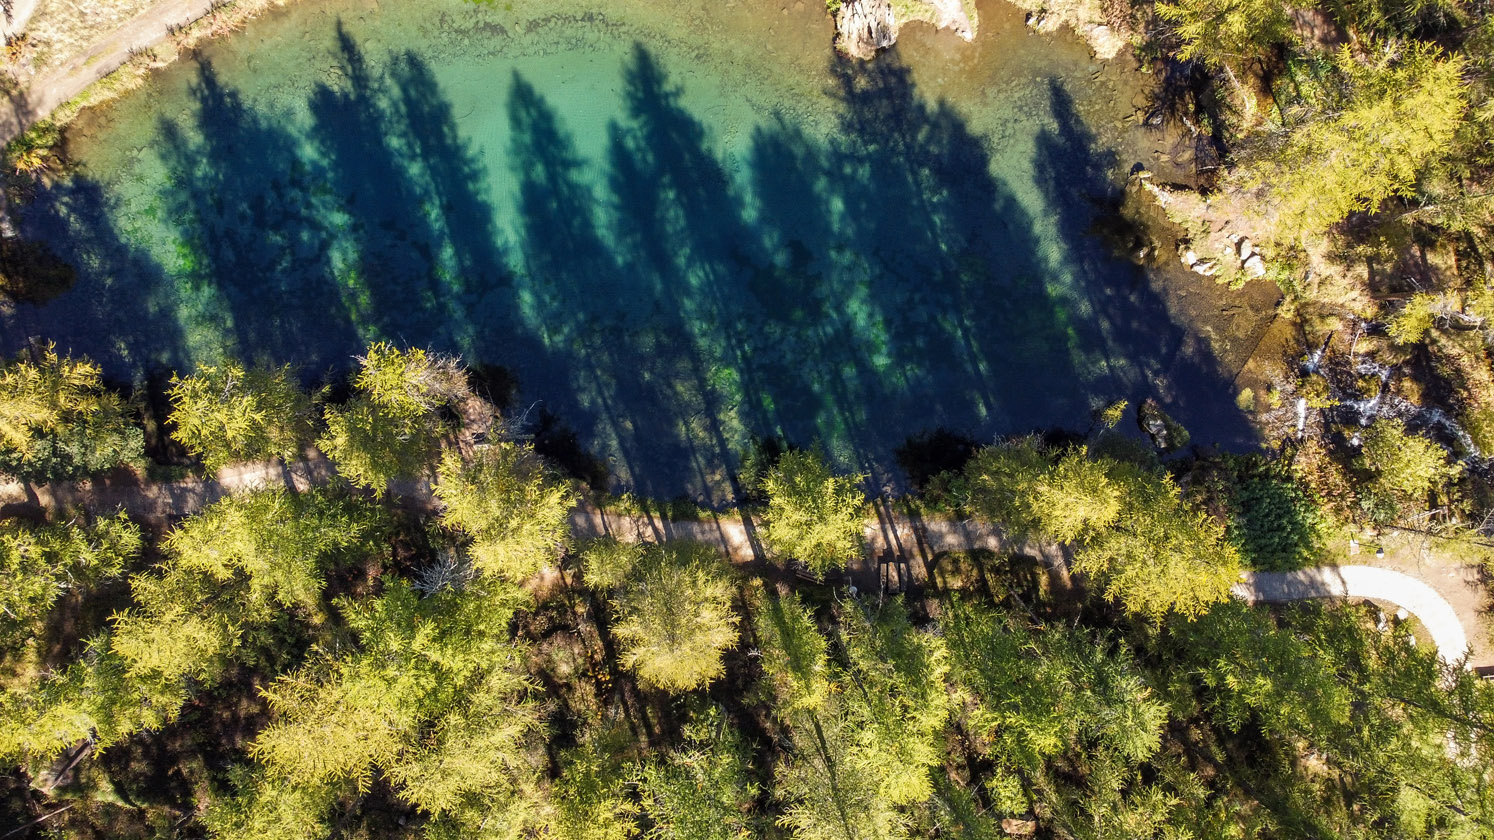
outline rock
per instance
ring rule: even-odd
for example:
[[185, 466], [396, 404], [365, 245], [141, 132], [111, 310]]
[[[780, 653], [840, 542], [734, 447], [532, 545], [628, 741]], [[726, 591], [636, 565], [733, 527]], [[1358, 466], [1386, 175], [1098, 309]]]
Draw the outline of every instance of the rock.
[[900, 26], [913, 20], [921, 20], [929, 23], [937, 29], [947, 29], [968, 42], [973, 40], [976, 29], [975, 22], [967, 15], [962, 0], [907, 0], [903, 6], [913, 10], [910, 20], [898, 20], [890, 0], [842, 0], [836, 15], [836, 45], [843, 52], [856, 58], [871, 59], [878, 50], [895, 44]]
[[1107, 60], [1114, 58], [1127, 44], [1126, 40], [1119, 35], [1108, 25], [1090, 23], [1078, 28], [1079, 33], [1090, 46], [1095, 56], [1100, 59]]
[[1024, 836], [1033, 836], [1036, 832], [1036, 820], [1021, 820], [1013, 818], [1004, 818], [1001, 823], [1002, 831], [1008, 835], [1017, 837]]
[[1168, 415], [1153, 398], [1146, 398], [1138, 408], [1137, 419], [1138, 427], [1149, 437], [1156, 448], [1165, 453], [1172, 452], [1185, 446], [1190, 442], [1190, 435], [1185, 429]]
[[1243, 261], [1242, 266], [1248, 275], [1253, 278], [1260, 278], [1265, 276], [1266, 272], [1266, 268], [1262, 259], [1258, 253], [1252, 253], [1249, 258]]
[[874, 56], [877, 50], [892, 45], [896, 39], [896, 25], [890, 0], [843, 0], [836, 16], [836, 45], [843, 52], [855, 58], [868, 59]]
[[1250, 259], [1253, 254], [1253, 247], [1248, 237], [1242, 237], [1235, 243], [1237, 252], [1242, 263]]
[[1199, 259], [1195, 251], [1190, 248], [1182, 251], [1180, 259], [1183, 265], [1189, 268], [1193, 268], [1198, 263]]
[[1192, 265], [1192, 270], [1201, 275], [1208, 277], [1212, 277], [1218, 273], [1219, 267], [1216, 261], [1212, 260], [1201, 260]]

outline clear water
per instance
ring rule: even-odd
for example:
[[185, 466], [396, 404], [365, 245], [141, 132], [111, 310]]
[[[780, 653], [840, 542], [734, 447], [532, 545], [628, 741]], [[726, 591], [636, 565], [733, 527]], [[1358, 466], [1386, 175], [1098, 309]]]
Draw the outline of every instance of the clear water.
[[830, 48], [830, 23], [812, 3], [615, 1], [600, 12], [567, 0], [475, 6], [460, 0], [306, 1], [161, 73], [145, 88], [83, 118], [68, 135], [79, 170], [35, 196], [22, 211], [22, 225], [80, 268], [79, 283], [56, 301], [3, 317], [6, 344], [41, 334], [125, 377], [228, 355], [302, 365], [309, 377], [346, 366], [359, 347], [376, 338], [427, 346], [512, 369], [521, 383], [521, 407], [539, 400], [607, 460], [619, 485], [658, 495], [688, 492], [717, 500], [751, 436], [781, 434], [885, 480], [893, 476], [891, 452], [909, 435], [942, 426], [980, 437], [1050, 426], [1083, 427], [1097, 404], [1157, 394], [1201, 440], [1237, 441], [1248, 435], [1212, 358], [1190, 355], [1189, 326], [1176, 323], [1137, 269], [1109, 257], [1088, 231], [1100, 200], [1113, 194], [1138, 138], [1118, 127], [1141, 80], [1111, 67], [1100, 74], [1078, 41], [1028, 34], [1010, 6], [986, 2], [976, 44], [910, 28], [898, 50], [870, 63], [839, 61]]

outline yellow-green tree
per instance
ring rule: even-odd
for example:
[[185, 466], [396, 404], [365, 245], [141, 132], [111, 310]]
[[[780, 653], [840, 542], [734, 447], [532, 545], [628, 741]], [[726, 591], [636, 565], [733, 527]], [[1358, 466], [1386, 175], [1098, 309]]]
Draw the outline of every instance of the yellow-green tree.
[[188, 377], [173, 376], [168, 394], [172, 403], [170, 418], [177, 428], [174, 436], [212, 472], [229, 463], [276, 458], [296, 459], [312, 435], [312, 401], [295, 383], [290, 367], [246, 369], [239, 363], [229, 362], [219, 366], [203, 365]]
[[1266, 55], [1272, 47], [1292, 37], [1292, 20], [1281, 0], [1178, 0], [1156, 3], [1158, 17], [1167, 22], [1183, 43], [1177, 54], [1183, 60], [1197, 60], [1215, 68], [1241, 69], [1250, 60]]
[[623, 646], [619, 657], [644, 683], [671, 692], [683, 692], [704, 686], [724, 673], [723, 653], [736, 644], [738, 618], [731, 605], [733, 586], [722, 559], [713, 547], [696, 543], [670, 543], [649, 548], [614, 600], [618, 620], [612, 630]]
[[0, 471], [28, 480], [67, 479], [121, 465], [143, 464], [143, 433], [127, 419], [123, 400], [104, 387], [99, 366], [88, 360], [58, 355], [54, 347], [38, 348], [0, 367]]
[[970, 505], [985, 517], [1002, 524], [1014, 535], [1033, 534], [1067, 544], [1113, 524], [1122, 508], [1122, 488], [1110, 476], [1107, 464], [1090, 459], [1085, 448], [1067, 451], [1053, 463], [1031, 438], [982, 449], [967, 466], [965, 483]]
[[756, 599], [754, 622], [764, 670], [775, 697], [775, 713], [791, 732], [795, 746], [778, 768], [775, 796], [786, 806], [779, 823], [805, 840], [871, 840], [906, 837], [909, 819], [903, 809], [926, 800], [932, 792], [932, 769], [943, 763], [944, 728], [952, 705], [946, 692], [947, 656], [943, 641], [933, 634], [912, 627], [900, 602], [895, 601], [869, 617], [850, 604], [844, 619], [846, 665], [830, 660], [827, 642], [804, 606], [792, 595], [782, 599], [763, 594]]
[[756, 835], [752, 811], [759, 790], [751, 775], [752, 754], [719, 707], [713, 706], [695, 712], [683, 728], [684, 744], [670, 754], [648, 760], [639, 771], [638, 787], [643, 809], [654, 828], [647, 835], [654, 840], [738, 840]]
[[1337, 56], [1336, 67], [1342, 79], [1341, 97], [1306, 108], [1280, 142], [1265, 143], [1249, 154], [1239, 176], [1245, 185], [1264, 185], [1271, 208], [1278, 214], [1274, 226], [1284, 240], [1323, 231], [1355, 211], [1374, 211], [1389, 197], [1412, 195], [1420, 174], [1452, 151], [1452, 142], [1464, 119], [1468, 104], [1461, 57], [1443, 55], [1437, 48], [1413, 41], [1379, 48], [1375, 61], [1362, 63], [1346, 45]]
[[1169, 477], [1156, 475], [1126, 464], [1110, 463], [1111, 479], [1123, 488], [1124, 507], [1112, 526], [1097, 531], [1075, 548], [1074, 569], [1093, 578], [1107, 597], [1118, 602], [1129, 612], [1156, 620], [1173, 611], [1186, 615], [1198, 615], [1226, 598], [1241, 569], [1238, 548], [1226, 538], [1224, 524], [1182, 499], [1178, 487]]
[[229, 772], [230, 789], [212, 798], [201, 820], [214, 840], [325, 840], [330, 834], [327, 817], [339, 792], [333, 787], [306, 785], [290, 786], [259, 768], [239, 766]]
[[385, 343], [374, 343], [360, 359], [360, 369], [354, 380], [354, 397], [344, 406], [328, 406], [325, 416], [327, 429], [316, 445], [336, 463], [340, 472], [352, 483], [383, 494], [392, 480], [414, 477], [424, 472], [435, 458], [444, 429], [437, 413], [441, 407], [456, 404], [471, 395], [464, 370], [453, 359], [417, 349], [400, 350]]
[[110, 649], [125, 660], [132, 674], [153, 679], [212, 681], [238, 650], [244, 636], [269, 623], [288, 608], [307, 616], [319, 608], [326, 573], [341, 562], [373, 552], [380, 527], [376, 510], [371, 505], [324, 490], [297, 494], [275, 489], [225, 498], [179, 524], [160, 544], [168, 560], [153, 571], [135, 576], [131, 582], [134, 605], [114, 616]]
[[864, 476], [833, 474], [822, 456], [813, 452], [795, 451], [784, 454], [777, 464], [763, 479], [763, 488], [768, 499], [762, 538], [774, 554], [803, 562], [814, 574], [823, 574], [833, 568], [841, 567], [861, 553], [866, 501], [859, 487]]
[[1085, 448], [1069, 449], [1054, 459], [1030, 439], [983, 449], [968, 465], [965, 476], [968, 504], [974, 512], [1001, 524], [1017, 535], [1032, 535], [1073, 545], [1076, 571], [1091, 575], [1105, 595], [1122, 603], [1129, 612], [1157, 618], [1174, 609], [1192, 615], [1225, 598], [1239, 571], [1238, 549], [1224, 538], [1224, 525], [1182, 501], [1177, 485], [1169, 478], [1108, 457], [1092, 457]]
[[1362, 443], [1357, 465], [1371, 476], [1369, 490], [1407, 504], [1424, 504], [1428, 493], [1457, 478], [1462, 472], [1461, 464], [1450, 462], [1445, 449], [1425, 437], [1408, 432], [1404, 424], [1392, 418], [1382, 418], [1375, 421], [1362, 435]]
[[527, 758], [527, 739], [540, 725], [540, 710], [522, 669], [523, 649], [512, 641], [507, 625], [514, 612], [528, 601], [519, 590], [495, 580], [457, 590], [448, 589], [422, 599], [403, 580], [386, 577], [382, 595], [363, 601], [340, 599], [337, 603], [359, 644], [337, 656], [329, 650], [293, 674], [281, 678], [264, 692], [276, 717], [253, 742], [249, 751], [271, 775], [292, 786], [314, 790], [347, 783], [365, 790], [376, 772], [394, 779], [400, 798], [455, 825], [480, 824], [486, 814], [524, 804], [536, 771]]
[[516, 582], [523, 581], [554, 561], [569, 540], [569, 514], [577, 499], [574, 489], [543, 462], [530, 446], [507, 441], [479, 448], [468, 460], [455, 451], [447, 451], [440, 464], [434, 492], [444, 506], [440, 517], [445, 525], [463, 531], [472, 539], [471, 556], [478, 570]]
[[57, 600], [67, 591], [87, 586], [120, 574], [139, 553], [142, 546], [141, 531], [122, 514], [87, 524], [68, 523], [33, 525], [17, 520], [0, 522], [0, 641], [9, 641], [14, 633], [31, 637], [36, 622], [44, 618]]

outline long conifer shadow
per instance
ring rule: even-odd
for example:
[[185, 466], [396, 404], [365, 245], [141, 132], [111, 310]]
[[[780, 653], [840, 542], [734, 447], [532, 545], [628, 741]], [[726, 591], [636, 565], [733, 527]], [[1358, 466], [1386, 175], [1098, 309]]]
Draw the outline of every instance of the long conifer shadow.
[[1142, 271], [1107, 254], [1098, 237], [1088, 235], [1100, 212], [1118, 212], [1120, 189], [1114, 178], [1114, 159], [1096, 150], [1092, 135], [1079, 117], [1070, 94], [1055, 80], [1049, 80], [1048, 91], [1054, 127], [1039, 133], [1033, 167], [1037, 183], [1055, 212], [1054, 221], [1067, 248], [1058, 270], [1067, 272], [1076, 300], [1070, 308], [1081, 316], [1085, 352], [1093, 368], [1106, 370], [1119, 395], [1134, 401], [1155, 396], [1187, 428], [1207, 431], [1196, 436], [1201, 441], [1237, 446], [1254, 443], [1256, 438], [1243, 414], [1234, 406], [1229, 379], [1198, 334], [1172, 317], [1164, 299], [1151, 287]]
[[653, 311], [652, 299], [628, 280], [598, 228], [599, 203], [586, 177], [586, 166], [558, 115], [534, 87], [516, 73], [510, 87], [507, 106], [511, 135], [508, 162], [519, 184], [518, 220], [521, 236], [523, 297], [530, 301], [515, 310], [533, 345], [525, 362], [534, 395], [543, 397], [555, 411], [574, 420], [589, 420], [592, 442], [620, 459], [616, 471], [625, 479], [644, 473], [643, 464], [661, 456], [658, 430], [641, 422], [649, 403], [667, 408], [667, 394], [652, 390], [645, 365], [632, 357], [640, 351], [637, 338]]
[[[296, 137], [243, 102], [238, 92], [223, 85], [209, 62], [201, 62], [192, 92], [196, 107], [190, 133], [170, 120], [161, 120], [159, 154], [171, 177], [161, 197], [169, 215], [177, 222], [180, 262], [176, 270], [179, 312], [194, 322], [189, 329], [221, 332], [221, 351], [248, 359], [305, 360], [319, 357], [327, 347], [350, 344], [355, 338], [328, 261], [328, 234], [308, 193], [319, 174], [303, 153]], [[316, 329], [308, 329], [307, 313], [317, 313]]]
[[[434, 209], [472, 203], [449, 194], [436, 197], [417, 180], [422, 142], [412, 142], [404, 130], [412, 125], [397, 118], [395, 87], [366, 56], [339, 22], [336, 32], [336, 57], [341, 71], [338, 83], [318, 85], [311, 96], [312, 138], [325, 164], [330, 187], [326, 210], [337, 230], [334, 260], [345, 297], [356, 302], [353, 317], [364, 339], [398, 339], [456, 349], [451, 334], [466, 315], [451, 303], [460, 299], [459, 286], [442, 264], [446, 240], [435, 227]], [[442, 152], [454, 151], [442, 138], [451, 130], [440, 124], [424, 128], [424, 148]], [[452, 182], [443, 167], [462, 168], [463, 157], [446, 163], [432, 162], [447, 188]], [[429, 104], [419, 115], [450, 121], [449, 109]], [[399, 80], [419, 82], [418, 64], [405, 63]], [[479, 272], [484, 266], [468, 265]]]
[[41, 307], [22, 303], [9, 313], [0, 310], [0, 344], [7, 355], [21, 349], [32, 336], [55, 341], [62, 351], [85, 355], [100, 363], [108, 375], [125, 379], [159, 366], [176, 367], [184, 361], [184, 340], [176, 316], [175, 290], [159, 264], [128, 242], [114, 223], [102, 186], [88, 178], [76, 176], [47, 186], [28, 202], [21, 217], [20, 234], [26, 238], [47, 242], [57, 257], [77, 269], [77, 280], [71, 289]]
[[736, 184], [713, 150], [703, 123], [680, 104], [681, 92], [647, 49], [638, 44], [624, 71], [624, 97], [628, 118], [626, 124], [612, 126], [609, 152], [610, 184], [615, 204], [613, 228], [619, 263], [635, 276], [631, 283], [652, 298], [659, 312], [651, 331], [653, 340], [666, 348], [672, 359], [662, 375], [673, 382], [672, 421], [680, 447], [689, 454], [689, 479], [696, 493], [712, 493], [724, 481], [732, 497], [741, 493], [731, 476], [752, 426], [762, 426], [767, 410], [752, 348], [751, 311], [740, 293], [742, 283], [761, 263]]
[[[611, 126], [603, 160], [583, 160], [557, 111], [534, 86], [515, 75], [506, 100], [511, 138], [506, 163], [519, 188], [513, 219], [500, 219], [487, 193], [491, 180], [427, 65], [407, 53], [368, 57], [342, 32], [333, 49], [341, 77], [313, 90], [308, 130], [272, 124], [201, 66], [190, 128], [162, 123], [160, 154], [175, 179], [161, 192], [181, 257], [165, 271], [121, 246], [102, 188], [80, 177], [28, 217], [85, 272], [77, 288], [37, 313], [86, 312], [58, 335], [84, 335], [117, 364], [138, 371], [157, 349], [177, 360], [211, 344], [217, 328], [240, 355], [319, 366], [344, 364], [370, 337], [466, 352], [469, 361], [502, 364], [518, 372], [524, 401], [539, 400], [579, 431], [583, 444], [616, 459], [614, 472], [628, 487], [655, 496], [704, 493], [715, 502], [740, 493], [731, 476], [754, 435], [822, 445], [845, 466], [867, 470], [879, 484], [895, 478], [893, 451], [911, 434], [942, 425], [977, 437], [1084, 422], [1088, 408], [1117, 396], [1141, 396], [1157, 378], [1174, 377], [1183, 394], [1224, 392], [1207, 358], [1182, 351], [1187, 335], [1134, 270], [1109, 259], [1085, 233], [1096, 209], [1077, 195], [1109, 193], [1108, 170], [1060, 89], [1052, 94], [1055, 129], [1040, 136], [1033, 176], [1055, 214], [1036, 220], [992, 170], [991, 149], [952, 107], [925, 99], [894, 52], [871, 63], [837, 62], [832, 69], [838, 121], [826, 139], [780, 119], [757, 128], [739, 173], [651, 53], [639, 46], [623, 66], [623, 113]], [[519, 247], [505, 254], [499, 230], [516, 234]], [[89, 289], [111, 302], [91, 304]]]
[[791, 437], [817, 436], [880, 483], [895, 479], [892, 452], [908, 434], [940, 425], [986, 435], [1054, 423], [1087, 406], [1087, 392], [1073, 368], [1062, 309], [1046, 290], [1030, 219], [1006, 188], [991, 176], [989, 151], [949, 106], [925, 101], [894, 51], [869, 64], [838, 60], [832, 67], [840, 109], [838, 129], [824, 146], [782, 125], [754, 135], [751, 172], [761, 231], [788, 287], [762, 295], [784, 301], [773, 307], [772, 332], [789, 336], [800, 360], [786, 355], [776, 361], [785, 371], [799, 365], [797, 389], [816, 395], [819, 403], [785, 422]]

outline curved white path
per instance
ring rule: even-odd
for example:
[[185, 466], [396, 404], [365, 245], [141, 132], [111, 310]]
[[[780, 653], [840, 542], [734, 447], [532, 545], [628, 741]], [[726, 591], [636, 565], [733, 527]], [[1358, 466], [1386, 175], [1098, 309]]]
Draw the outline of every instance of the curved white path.
[[1426, 628], [1445, 663], [1453, 664], [1463, 661], [1470, 648], [1465, 629], [1452, 605], [1431, 586], [1404, 573], [1376, 567], [1357, 565], [1315, 567], [1292, 572], [1246, 572], [1232, 590], [1232, 594], [1249, 602], [1281, 602], [1314, 598], [1365, 598], [1394, 603], [1416, 616]]

